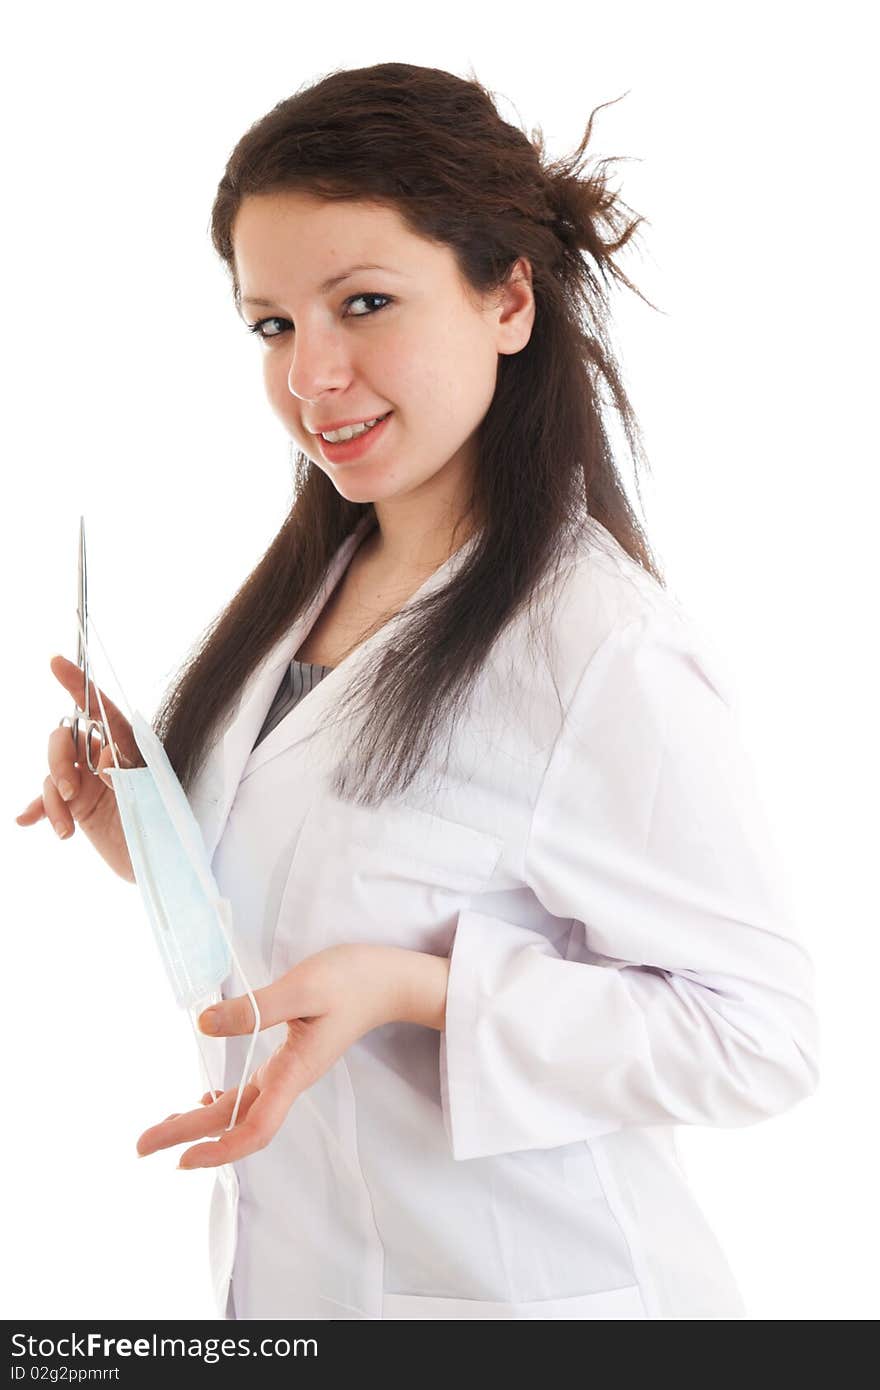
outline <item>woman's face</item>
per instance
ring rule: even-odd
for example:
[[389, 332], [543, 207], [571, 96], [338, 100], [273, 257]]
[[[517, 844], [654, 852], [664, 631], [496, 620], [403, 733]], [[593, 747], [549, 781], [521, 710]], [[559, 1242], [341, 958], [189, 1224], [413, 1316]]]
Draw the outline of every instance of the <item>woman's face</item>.
[[[234, 250], [243, 316], [248, 325], [257, 324], [269, 403], [301, 450], [328, 475], [339, 493], [354, 502], [381, 501], [414, 492], [451, 507], [463, 496], [475, 458], [475, 434], [494, 396], [499, 352], [516, 352], [528, 341], [534, 314], [530, 267], [523, 258], [517, 263], [514, 287], [479, 305], [467, 295], [451, 250], [412, 234], [393, 209], [364, 202], [326, 202], [307, 194], [289, 192], [246, 197], [234, 223]], [[369, 420], [392, 412], [360, 458], [334, 461], [319, 432], [341, 422]], [[368, 263], [384, 268], [355, 271], [351, 267]], [[333, 287], [323, 282], [345, 275]]]

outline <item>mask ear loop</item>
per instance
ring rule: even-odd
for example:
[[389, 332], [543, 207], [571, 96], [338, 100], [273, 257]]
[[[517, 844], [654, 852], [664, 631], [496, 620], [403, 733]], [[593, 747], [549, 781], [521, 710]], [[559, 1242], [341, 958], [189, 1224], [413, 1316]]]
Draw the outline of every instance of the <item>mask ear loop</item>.
[[[241, 966], [230, 935], [231, 922], [227, 919], [228, 907], [224, 899], [216, 899], [212, 889], [209, 894], [218, 917], [220, 927], [252, 1007], [255, 1023], [237, 1091], [236, 1100], [226, 1132], [235, 1127], [243, 1091], [250, 1068], [261, 1024], [260, 1012], [253, 992]], [[218, 1093], [213, 1084], [202, 1037], [197, 1028], [190, 1008], [187, 1015], [204, 1068], [212, 1101], [217, 1102]], [[95, 681], [95, 690], [115, 767], [121, 772], [111, 729], [98, 685]], [[119, 689], [129, 715], [129, 721], [133, 724], [133, 710], [125, 695], [91, 614], [89, 620]], [[147, 891], [159, 920], [165, 920], [165, 913], [148, 869]], [[88, 667], [93, 666], [88, 654], [87, 639], [78, 611], [77, 620]], [[141, 859], [145, 866], [149, 865], [141, 840]]]

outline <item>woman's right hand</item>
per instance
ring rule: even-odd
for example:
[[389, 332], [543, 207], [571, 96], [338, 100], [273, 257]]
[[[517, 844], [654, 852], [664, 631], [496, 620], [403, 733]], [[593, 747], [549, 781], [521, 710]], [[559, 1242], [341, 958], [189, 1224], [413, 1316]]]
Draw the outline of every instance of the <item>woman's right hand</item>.
[[[78, 825], [113, 871], [134, 884], [135, 879], [112, 785], [102, 773], [114, 764], [109, 744], [101, 750], [96, 773], [90, 772], [86, 759], [84, 734], [79, 726], [76, 750], [70, 727], [58, 725], [50, 734], [48, 744], [49, 775], [44, 780], [42, 794], [33, 800], [15, 820], [23, 826], [36, 825], [45, 815], [52, 824], [60, 839], [70, 838]], [[121, 767], [132, 767], [146, 765], [134, 738], [130, 723], [102, 690], [101, 694]], [[82, 709], [84, 705], [84, 671], [60, 654], [51, 657], [50, 668], [67, 693]], [[94, 683], [90, 681], [90, 708], [93, 718], [101, 718]]]

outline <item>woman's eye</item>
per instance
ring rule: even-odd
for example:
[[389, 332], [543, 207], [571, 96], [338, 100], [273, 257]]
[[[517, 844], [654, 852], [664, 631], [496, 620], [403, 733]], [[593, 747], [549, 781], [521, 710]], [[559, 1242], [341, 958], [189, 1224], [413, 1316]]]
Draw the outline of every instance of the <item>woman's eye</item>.
[[[390, 303], [390, 296], [376, 293], [367, 293], [349, 297], [345, 304], [351, 304], [360, 301], [369, 301], [383, 300]], [[361, 314], [352, 315], [354, 317], [365, 317], [377, 312], [386, 306], [380, 303], [379, 309], [371, 309], [367, 315]]]
[[[346, 306], [367, 301], [385, 301], [365, 312], [361, 312], [345, 315], [354, 318], [369, 317], [377, 313], [392, 301], [390, 296], [377, 293], [364, 293], [347, 298], [345, 302]], [[276, 316], [269, 316], [258, 321], [252, 325], [247, 325], [249, 331], [264, 341], [280, 337], [286, 330], [282, 328], [278, 332], [264, 333], [264, 326], [270, 324], [282, 325], [290, 323], [286, 319]]]
[[288, 322], [286, 320], [276, 317], [268, 317], [258, 321], [252, 325], [247, 325], [249, 331], [265, 341], [280, 335], [276, 333], [267, 334], [263, 332], [264, 325], [274, 323], [276, 324]]

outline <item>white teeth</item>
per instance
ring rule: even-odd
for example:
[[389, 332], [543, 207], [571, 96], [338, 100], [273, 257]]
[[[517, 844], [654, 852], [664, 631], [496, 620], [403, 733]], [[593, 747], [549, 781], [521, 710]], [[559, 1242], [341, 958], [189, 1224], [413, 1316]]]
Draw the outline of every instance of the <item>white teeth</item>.
[[385, 417], [376, 417], [375, 419], [356, 425], [343, 427], [338, 430], [327, 433], [322, 432], [322, 437], [329, 442], [339, 442], [350, 439], [364, 433], [367, 429], [371, 428], [380, 420]]

